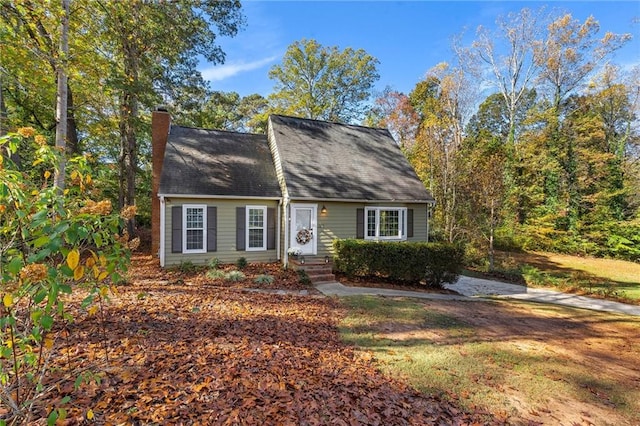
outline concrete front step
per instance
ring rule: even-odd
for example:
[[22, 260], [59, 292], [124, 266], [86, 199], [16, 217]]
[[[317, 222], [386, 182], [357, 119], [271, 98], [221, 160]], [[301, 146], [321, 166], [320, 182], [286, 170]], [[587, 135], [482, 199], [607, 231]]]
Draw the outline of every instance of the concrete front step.
[[335, 275], [333, 274], [307, 274], [312, 284], [322, 283], [327, 282], [334, 282], [335, 280]]
[[328, 282], [335, 281], [335, 276], [332, 272], [332, 264], [324, 262], [308, 262], [302, 263], [293, 259], [289, 264], [296, 270], [304, 270], [312, 283], [315, 284], [321, 282]]

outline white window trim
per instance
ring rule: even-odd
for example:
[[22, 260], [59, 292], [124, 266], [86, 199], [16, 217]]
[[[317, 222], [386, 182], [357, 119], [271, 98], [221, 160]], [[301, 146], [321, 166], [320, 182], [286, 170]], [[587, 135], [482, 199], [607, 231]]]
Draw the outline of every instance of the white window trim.
[[[364, 235], [366, 240], [370, 240], [401, 241], [405, 241], [407, 238], [407, 208], [403, 207], [390, 207], [381, 206], [377, 207], [365, 207], [364, 218]], [[380, 211], [396, 211], [400, 212], [399, 217], [399, 229], [400, 235], [396, 236], [380, 236]], [[375, 236], [368, 236], [368, 211], [375, 211]]]
[[[181, 207], [183, 208], [182, 215], [182, 225], [183, 253], [207, 253], [207, 206], [203, 204], [186, 204]], [[187, 208], [202, 209], [203, 213], [203, 247], [200, 249], [187, 249]], [[193, 229], [200, 229], [198, 228], [190, 228]]]
[[[245, 222], [245, 251], [263, 251], [267, 250], [267, 206], [251, 205], [246, 205]], [[249, 242], [249, 235], [250, 227], [249, 229], [250, 210], [263, 210], [263, 239], [261, 247], [250, 247]]]

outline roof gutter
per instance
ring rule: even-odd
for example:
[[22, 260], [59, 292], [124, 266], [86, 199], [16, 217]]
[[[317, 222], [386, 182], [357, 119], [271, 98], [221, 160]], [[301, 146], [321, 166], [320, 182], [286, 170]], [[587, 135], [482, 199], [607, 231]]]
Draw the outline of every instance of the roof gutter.
[[183, 194], [167, 193], [165, 194], [159, 194], [158, 193], [159, 197], [172, 198], [210, 199], [217, 199], [240, 200], [238, 199], [247, 200], [269, 200], [278, 201], [283, 198], [279, 196], [266, 197], [262, 196], [249, 196], [251, 195], [243, 196], [215, 195], [189, 194]]
[[303, 197], [292, 197], [295, 201], [312, 202], [334, 202], [357, 203], [403, 203], [420, 204], [424, 203], [428, 204], [432, 206], [436, 203], [434, 199], [413, 199], [409, 200], [399, 199], [354, 199], [332, 198]]

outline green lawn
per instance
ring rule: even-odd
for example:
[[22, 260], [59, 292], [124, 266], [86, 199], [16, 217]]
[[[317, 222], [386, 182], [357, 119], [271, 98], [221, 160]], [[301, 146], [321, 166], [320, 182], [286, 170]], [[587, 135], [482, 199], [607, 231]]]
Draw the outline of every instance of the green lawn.
[[[340, 329], [344, 340], [372, 354], [387, 374], [404, 379], [420, 391], [453, 400], [470, 410], [488, 412], [510, 424], [640, 424], [640, 390], [636, 385], [640, 374], [627, 369], [638, 362], [640, 350], [640, 320], [634, 317], [589, 312], [563, 307], [511, 301], [466, 302], [421, 301], [410, 299], [394, 299], [370, 296], [355, 296], [340, 299], [348, 311]], [[595, 364], [607, 368], [592, 368]]]
[[573, 291], [602, 296], [606, 298], [634, 303], [640, 303], [640, 264], [621, 260], [593, 258], [538, 252], [498, 252], [497, 257], [497, 263], [503, 270], [524, 272], [523, 275], [528, 285], [557, 287], [563, 290]]

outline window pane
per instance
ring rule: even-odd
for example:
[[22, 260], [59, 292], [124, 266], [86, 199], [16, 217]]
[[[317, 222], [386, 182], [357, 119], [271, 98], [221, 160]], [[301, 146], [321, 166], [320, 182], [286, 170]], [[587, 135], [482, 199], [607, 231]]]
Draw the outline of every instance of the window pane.
[[248, 234], [249, 240], [249, 248], [259, 248], [263, 247], [263, 243], [264, 239], [263, 240], [264, 233], [263, 229], [250, 229]]
[[297, 208], [295, 212], [296, 225], [295, 227], [296, 231], [303, 229], [311, 229], [311, 209], [307, 209]]
[[187, 229], [196, 228], [203, 228], [203, 208], [186, 208], [186, 225]]
[[203, 230], [186, 230], [186, 250], [198, 250], [203, 249]]
[[261, 228], [264, 226], [264, 217], [263, 210], [261, 209], [250, 209], [249, 212], [249, 227], [252, 228], [254, 227]]
[[368, 210], [367, 213], [367, 236], [370, 237], [375, 237], [376, 235], [376, 211], [374, 210]]
[[380, 210], [380, 237], [388, 237], [399, 236], [399, 210]]

